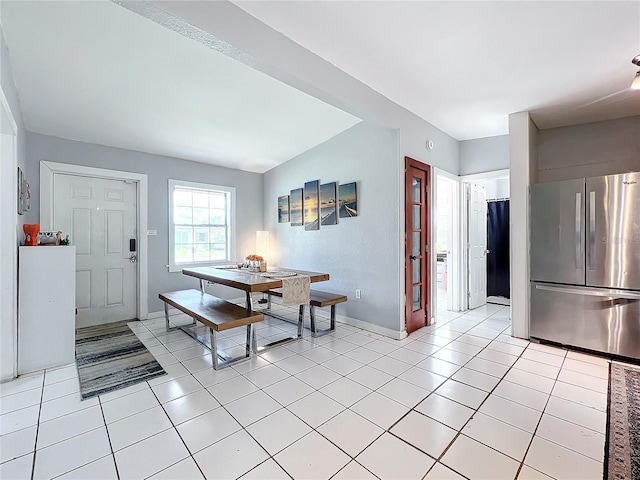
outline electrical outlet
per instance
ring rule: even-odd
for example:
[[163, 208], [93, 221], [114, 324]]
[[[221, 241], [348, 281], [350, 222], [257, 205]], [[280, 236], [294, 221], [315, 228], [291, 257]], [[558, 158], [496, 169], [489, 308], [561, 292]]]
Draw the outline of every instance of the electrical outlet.
[[361, 291], [360, 289], [356, 289], [355, 292], [355, 297], [356, 299], [360, 299], [361, 297]]

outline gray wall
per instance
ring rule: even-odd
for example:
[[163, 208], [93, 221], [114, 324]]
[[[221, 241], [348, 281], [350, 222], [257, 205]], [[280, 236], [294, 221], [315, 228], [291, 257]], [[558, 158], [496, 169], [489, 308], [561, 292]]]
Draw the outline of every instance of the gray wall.
[[540, 131], [538, 135], [538, 182], [545, 182], [596, 176], [634, 171], [640, 171], [640, 116], [544, 130]]
[[[454, 174], [461, 175], [459, 171], [461, 163], [459, 160], [461, 152], [459, 147], [461, 143], [427, 122], [407, 111], [399, 111], [394, 117], [400, 133], [400, 166], [404, 170], [404, 156], [408, 156], [414, 159]], [[434, 141], [434, 148], [428, 151], [426, 144], [428, 140]]]
[[510, 168], [509, 145], [509, 135], [503, 135], [501, 136], [489, 137], [463, 141], [459, 142], [460, 166], [459, 175], [468, 175]]
[[[27, 165], [26, 174], [31, 183], [32, 199], [32, 210], [25, 216], [28, 223], [39, 223], [39, 162], [43, 160], [139, 173], [148, 175], [148, 228], [157, 230], [157, 236], [148, 236], [148, 278], [149, 312], [158, 312], [164, 307], [158, 297], [158, 293], [185, 288], [197, 288], [197, 282], [178, 273], [169, 273], [165, 266], [168, 262], [168, 178], [236, 187], [237, 197], [237, 254], [240, 259], [255, 250], [255, 231], [262, 229], [263, 214], [262, 210], [263, 194], [262, 175], [172, 158], [41, 135], [29, 132], [27, 136]], [[211, 292], [225, 298], [239, 297], [238, 290], [216, 287]]]
[[[404, 330], [404, 319], [400, 317], [400, 284], [399, 273], [402, 259], [399, 244], [399, 198], [402, 182], [398, 175], [398, 138], [397, 131], [375, 126], [363, 122], [313, 149], [271, 170], [264, 175], [265, 226], [271, 233], [270, 263], [283, 266], [328, 272], [332, 279], [317, 287], [323, 290], [348, 294], [349, 301], [338, 306], [338, 313], [353, 318], [396, 331]], [[277, 223], [277, 198], [317, 178], [322, 184], [335, 181], [342, 184], [357, 181], [358, 217], [338, 219], [338, 225], [321, 226], [319, 231], [305, 231], [303, 227], [294, 227], [287, 223]], [[355, 289], [362, 289], [362, 299], [355, 299]]]

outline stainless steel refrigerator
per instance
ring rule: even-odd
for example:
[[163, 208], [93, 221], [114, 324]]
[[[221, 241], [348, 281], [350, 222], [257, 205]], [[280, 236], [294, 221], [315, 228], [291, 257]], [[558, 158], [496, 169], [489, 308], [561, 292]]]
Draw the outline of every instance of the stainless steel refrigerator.
[[530, 337], [640, 360], [640, 173], [623, 174], [532, 185], [530, 189], [530, 223], [531, 241], [530, 262], [531, 290]]

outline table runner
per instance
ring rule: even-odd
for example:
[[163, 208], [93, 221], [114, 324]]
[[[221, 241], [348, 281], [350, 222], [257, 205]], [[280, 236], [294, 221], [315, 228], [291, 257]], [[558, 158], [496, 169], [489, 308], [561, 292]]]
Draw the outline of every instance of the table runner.
[[295, 306], [308, 304], [310, 300], [310, 277], [306, 275], [297, 275], [290, 277], [281, 279], [283, 284], [282, 291], [283, 292], [282, 301], [283, 305], [288, 306]]

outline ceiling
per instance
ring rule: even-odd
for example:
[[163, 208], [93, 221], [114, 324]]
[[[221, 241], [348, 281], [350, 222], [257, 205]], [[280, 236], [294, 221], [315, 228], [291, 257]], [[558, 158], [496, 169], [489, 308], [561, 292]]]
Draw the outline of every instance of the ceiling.
[[[459, 140], [508, 134], [508, 114], [528, 110], [540, 129], [636, 115], [640, 115], [640, 92], [628, 89], [636, 70], [630, 60], [640, 52], [640, 1], [497, 2], [397, 1], [235, 1], [246, 17], [253, 16], [377, 92]], [[73, 2], [0, 1], [1, 20], [27, 131], [197, 161], [262, 173], [357, 124], [360, 119], [272, 78], [250, 61], [236, 61], [231, 46], [205, 32], [211, 39], [194, 39], [173, 25], [162, 25], [111, 1]]]
[[110, 1], [70, 2], [2, 1], [1, 6], [2, 27], [9, 53], [26, 129], [37, 133], [208, 163], [255, 172], [264, 172], [323, 142], [358, 123], [359, 119], [198, 42], [157, 24]]
[[463, 140], [508, 134], [508, 114], [528, 110], [540, 129], [636, 115], [640, 115], [640, 92], [628, 89], [637, 69], [630, 60], [640, 52], [640, 1], [469, 1], [255, 1], [233, 0], [235, 4], [255, 17], [455, 138]]

